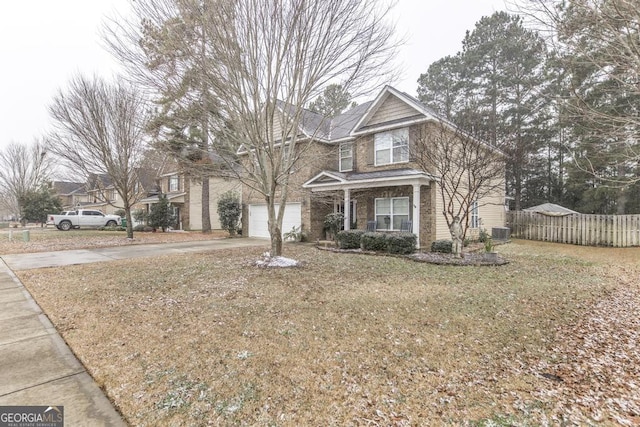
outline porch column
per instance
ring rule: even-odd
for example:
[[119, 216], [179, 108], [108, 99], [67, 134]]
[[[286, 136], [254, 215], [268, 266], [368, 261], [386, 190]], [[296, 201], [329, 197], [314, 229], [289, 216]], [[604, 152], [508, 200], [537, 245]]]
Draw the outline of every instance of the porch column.
[[350, 230], [351, 219], [350, 216], [350, 189], [345, 189], [344, 192], [344, 230]]
[[417, 237], [417, 242], [416, 242], [418, 249], [420, 246], [420, 206], [421, 198], [420, 184], [413, 184], [413, 219], [412, 226], [413, 230], [412, 231]]

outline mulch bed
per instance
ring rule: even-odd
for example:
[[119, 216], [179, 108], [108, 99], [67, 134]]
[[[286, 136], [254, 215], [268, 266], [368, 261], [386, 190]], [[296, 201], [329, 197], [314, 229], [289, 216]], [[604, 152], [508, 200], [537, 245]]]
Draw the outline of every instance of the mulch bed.
[[320, 244], [315, 246], [317, 249], [340, 253], [347, 253], [368, 255], [389, 256], [397, 256], [406, 258], [418, 262], [422, 262], [440, 265], [469, 266], [496, 266], [508, 264], [510, 262], [499, 255], [496, 260], [487, 259], [484, 253], [480, 252], [475, 252], [476, 248], [470, 248], [471, 252], [463, 252], [461, 258], [457, 258], [452, 253], [426, 252], [416, 253], [409, 255], [392, 255], [385, 253], [370, 251], [365, 251], [361, 249], [341, 249], [324, 244]]

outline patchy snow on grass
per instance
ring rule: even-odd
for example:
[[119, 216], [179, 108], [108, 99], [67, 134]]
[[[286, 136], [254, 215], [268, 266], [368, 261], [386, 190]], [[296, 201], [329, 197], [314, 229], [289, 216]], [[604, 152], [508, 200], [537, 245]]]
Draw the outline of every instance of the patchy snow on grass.
[[284, 268], [289, 267], [296, 267], [301, 264], [296, 260], [280, 256], [271, 257], [269, 252], [264, 252], [261, 259], [255, 262], [256, 266], [269, 268], [276, 267]]

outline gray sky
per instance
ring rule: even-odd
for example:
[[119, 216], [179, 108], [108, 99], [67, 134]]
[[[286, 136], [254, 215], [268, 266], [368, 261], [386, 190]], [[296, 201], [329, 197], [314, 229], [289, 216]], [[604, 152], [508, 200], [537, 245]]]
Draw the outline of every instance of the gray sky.
[[[105, 15], [113, 16], [115, 11], [126, 11], [129, 0], [25, 0], [5, 2], [0, 7], [0, 99], [0, 149], [9, 142], [28, 143], [46, 133], [51, 123], [47, 108], [56, 92], [65, 86], [72, 75], [79, 71], [85, 74], [113, 75], [119, 67], [102, 47], [99, 31]], [[405, 36], [406, 43], [398, 56], [398, 68], [405, 71], [402, 79], [394, 83], [395, 87], [410, 94], [416, 94], [418, 76], [427, 70], [428, 65], [444, 56], [458, 52], [466, 30], [471, 30], [481, 17], [506, 8], [503, 0], [399, 0], [394, 12], [398, 33]]]

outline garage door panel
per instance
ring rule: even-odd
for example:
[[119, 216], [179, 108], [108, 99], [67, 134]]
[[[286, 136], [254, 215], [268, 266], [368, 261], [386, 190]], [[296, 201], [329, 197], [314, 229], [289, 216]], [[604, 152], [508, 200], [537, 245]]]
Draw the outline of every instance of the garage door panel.
[[[263, 204], [256, 204], [252, 205], [249, 205], [249, 237], [270, 237], [268, 229], [268, 215], [267, 206]], [[289, 232], [294, 227], [301, 227], [301, 203], [290, 203], [286, 205], [284, 215], [282, 229], [283, 233]], [[276, 205], [276, 210], [279, 210], [279, 205]]]

